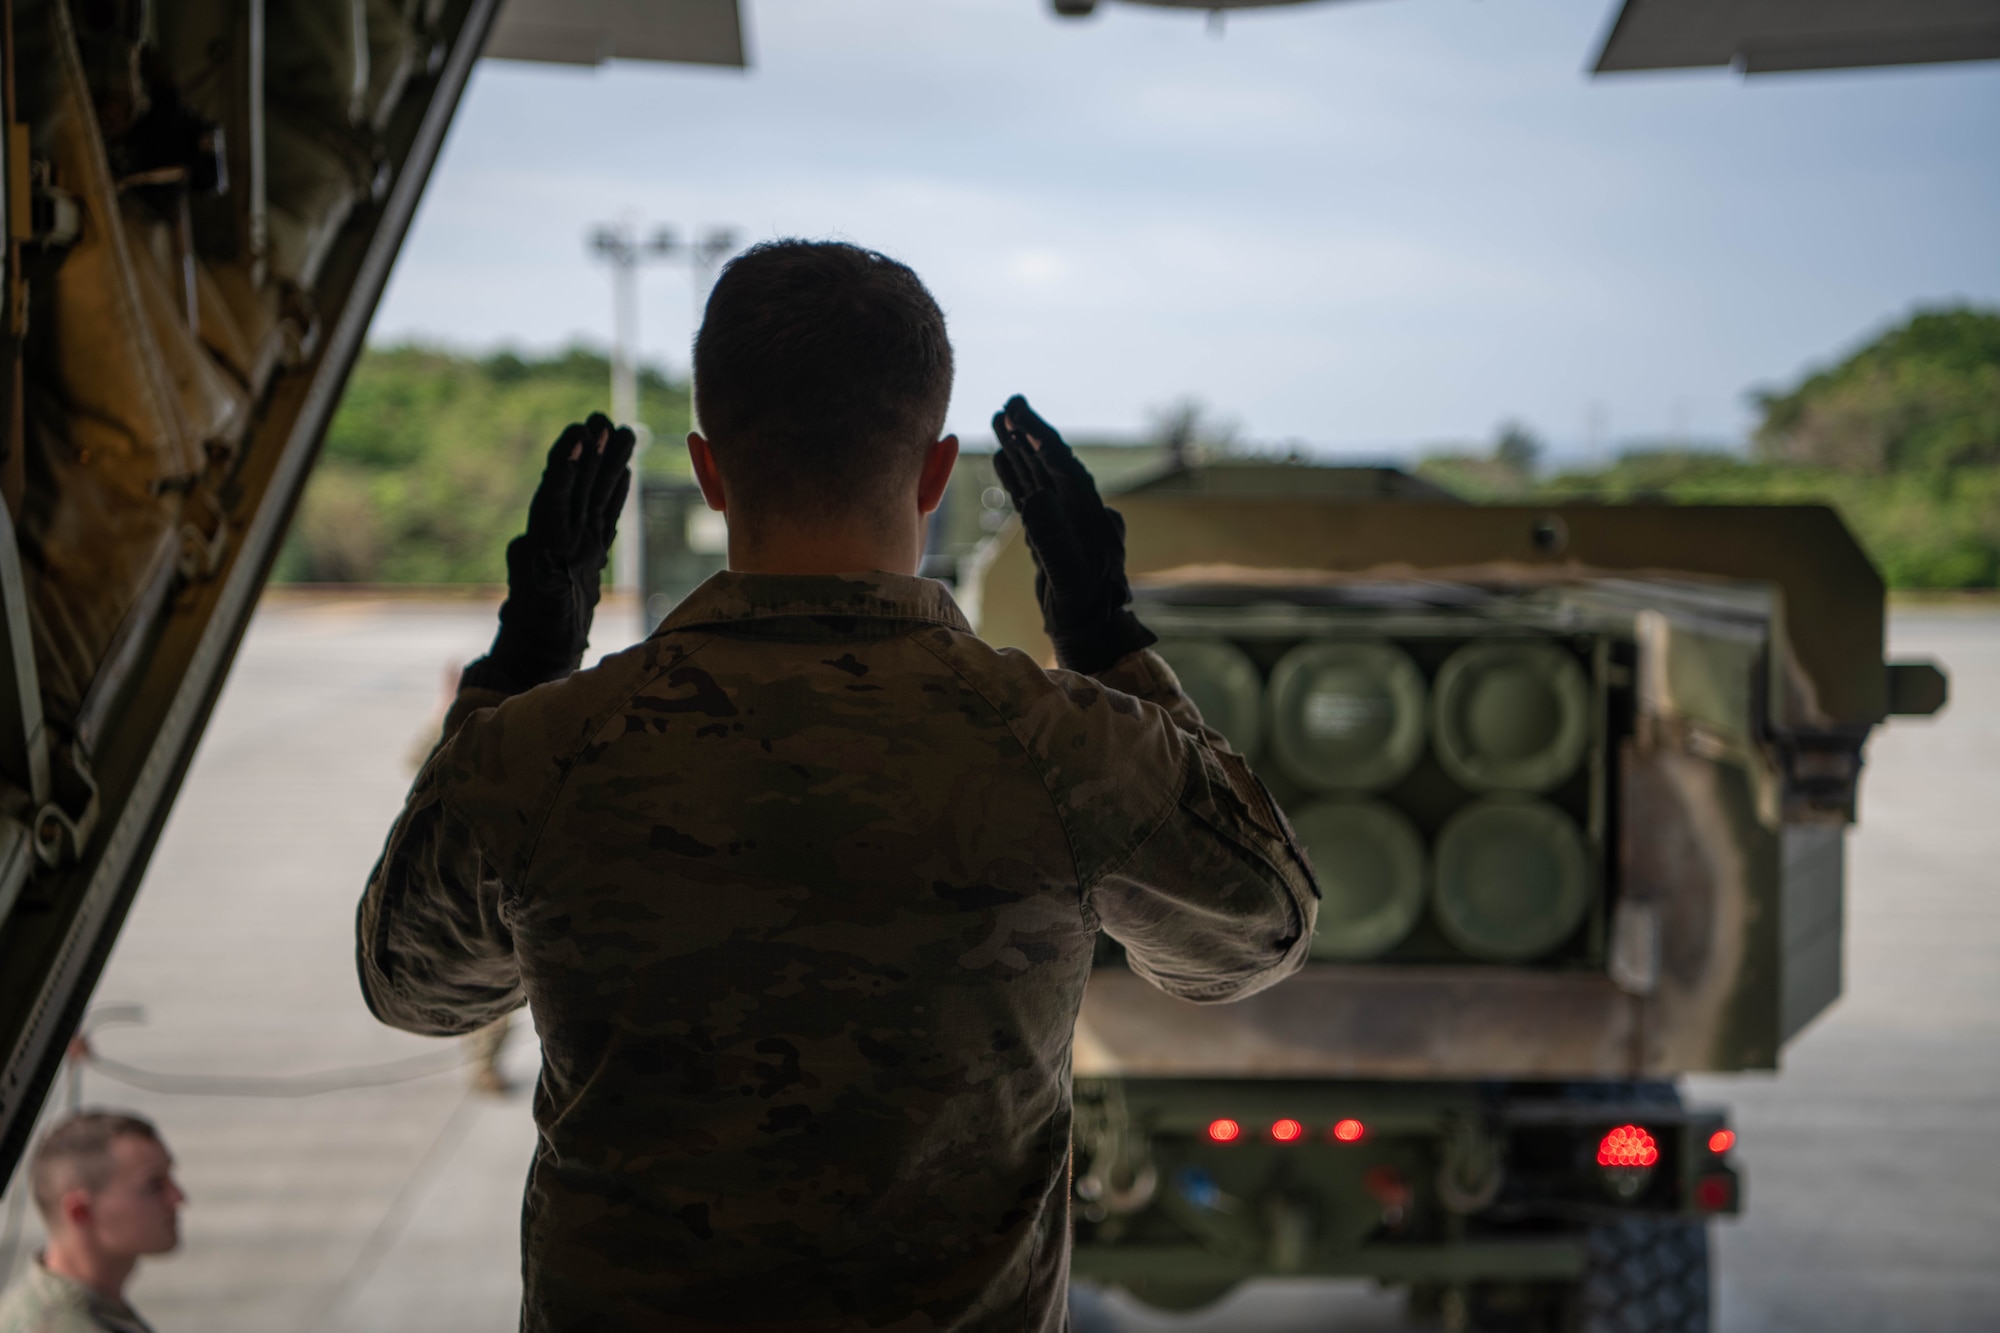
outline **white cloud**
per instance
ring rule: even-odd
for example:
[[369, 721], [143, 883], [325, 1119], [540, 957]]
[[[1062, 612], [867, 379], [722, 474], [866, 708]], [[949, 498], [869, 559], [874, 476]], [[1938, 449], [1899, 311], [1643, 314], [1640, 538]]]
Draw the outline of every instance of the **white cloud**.
[[[1579, 73], [1603, 15], [1568, 3], [1321, 5], [1233, 16], [1217, 41], [1196, 15], [1116, 6], [1081, 26], [1056, 23], [1036, 0], [761, 0], [751, 9], [757, 67], [746, 74], [647, 66], [595, 72], [485, 66], [474, 83], [376, 324], [375, 336], [548, 346], [607, 328], [609, 291], [582, 242], [591, 224], [630, 215], [652, 223], [736, 223], [750, 239], [792, 234], [848, 238], [905, 258], [930, 282], [950, 316], [962, 371], [953, 421], [973, 424], [1018, 388], [1079, 429], [1137, 430], [1148, 407], [1192, 393], [1242, 421], [1251, 436], [1357, 447], [1485, 435], [1500, 418], [1522, 417], [1555, 438], [1579, 435], [1588, 403], [1603, 403], [1620, 431], [1740, 429], [1745, 387], [1786, 377], [1921, 298], [2000, 299], [2000, 166], [1977, 127], [2000, 122], [2000, 73], [1989, 67], [1741, 82], [1725, 73], [1592, 83]], [[642, 338], [647, 354], [683, 365], [692, 320], [685, 276], [656, 271], [642, 280]]]

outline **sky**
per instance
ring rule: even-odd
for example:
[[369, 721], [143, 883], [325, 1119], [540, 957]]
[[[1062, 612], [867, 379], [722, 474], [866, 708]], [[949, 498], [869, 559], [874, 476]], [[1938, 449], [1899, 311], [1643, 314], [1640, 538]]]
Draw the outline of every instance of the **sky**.
[[[1021, 391], [1068, 433], [1139, 435], [1167, 404], [1194, 397], [1253, 445], [1376, 457], [1492, 438], [1502, 422], [1520, 420], [1564, 455], [1605, 454], [1637, 440], [1741, 441], [1755, 421], [1749, 391], [1791, 383], [1922, 305], [2000, 300], [2000, 63], [1743, 78], [1724, 70], [1588, 78], [1612, 0], [1355, 0], [1232, 13], [1217, 34], [1199, 12], [1107, 4], [1088, 22], [1057, 20], [1041, 0], [745, 0], [752, 67], [743, 72], [620, 61], [593, 71], [487, 60], [478, 67], [373, 326], [372, 339], [535, 350], [610, 339], [610, 279], [584, 243], [597, 223], [850, 239], [911, 263], [946, 309], [960, 369], [949, 423], [973, 442], [1005, 396]], [[688, 273], [661, 266], [640, 279], [640, 351], [683, 372], [694, 318]]]

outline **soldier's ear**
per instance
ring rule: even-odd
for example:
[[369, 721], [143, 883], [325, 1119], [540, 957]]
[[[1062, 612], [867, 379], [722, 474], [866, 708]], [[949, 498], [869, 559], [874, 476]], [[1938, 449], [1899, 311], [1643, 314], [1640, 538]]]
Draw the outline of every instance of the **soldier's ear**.
[[955, 435], [949, 435], [928, 446], [920, 475], [917, 500], [920, 514], [931, 514], [941, 502], [959, 454], [959, 441]]
[[56, 1211], [62, 1222], [72, 1229], [87, 1229], [94, 1219], [91, 1194], [85, 1189], [78, 1187], [64, 1192], [58, 1199]]
[[720, 469], [716, 465], [712, 445], [698, 432], [690, 432], [687, 438], [687, 445], [697, 482], [709, 508], [718, 512], [727, 513], [726, 490]]

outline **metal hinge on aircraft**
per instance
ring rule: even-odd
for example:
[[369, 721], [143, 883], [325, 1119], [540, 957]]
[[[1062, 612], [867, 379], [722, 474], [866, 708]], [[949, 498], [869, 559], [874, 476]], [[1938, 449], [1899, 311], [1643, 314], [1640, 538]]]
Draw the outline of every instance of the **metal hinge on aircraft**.
[[99, 817], [98, 785], [79, 741], [53, 745], [44, 721], [27, 605], [26, 588], [11, 519], [0, 505], [0, 787], [6, 788], [0, 796], [0, 921], [14, 907], [37, 863], [51, 869], [79, 856]]
[[98, 786], [78, 743], [72, 742], [56, 749], [52, 755], [50, 798], [35, 812], [34, 848], [38, 861], [51, 869], [78, 857], [96, 826], [99, 815]]
[[186, 582], [201, 582], [212, 578], [220, 569], [229, 546], [231, 527], [225, 507], [211, 490], [201, 486], [188, 494], [178, 535], [179, 547], [176, 564], [178, 574]]

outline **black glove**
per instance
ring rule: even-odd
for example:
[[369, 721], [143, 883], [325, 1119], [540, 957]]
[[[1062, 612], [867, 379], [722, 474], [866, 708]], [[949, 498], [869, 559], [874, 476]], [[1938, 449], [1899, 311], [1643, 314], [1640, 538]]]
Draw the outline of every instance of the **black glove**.
[[1049, 425], [1017, 394], [992, 421], [1000, 447], [994, 467], [1022, 520], [1025, 537], [1036, 566], [1036, 595], [1060, 666], [1088, 674], [1101, 671], [1131, 653], [1158, 641], [1129, 609], [1130, 590], [1125, 573], [1123, 518], [1100, 499], [1089, 471]]
[[636, 440], [630, 428], [615, 428], [603, 414], [593, 414], [585, 423], [569, 425], [550, 449], [543, 476], [529, 506], [527, 530], [507, 547], [508, 597], [499, 612], [500, 627], [489, 653], [465, 668], [460, 685], [518, 693], [571, 674], [580, 664], [600, 591], [601, 575], [631, 481], [629, 464]]

